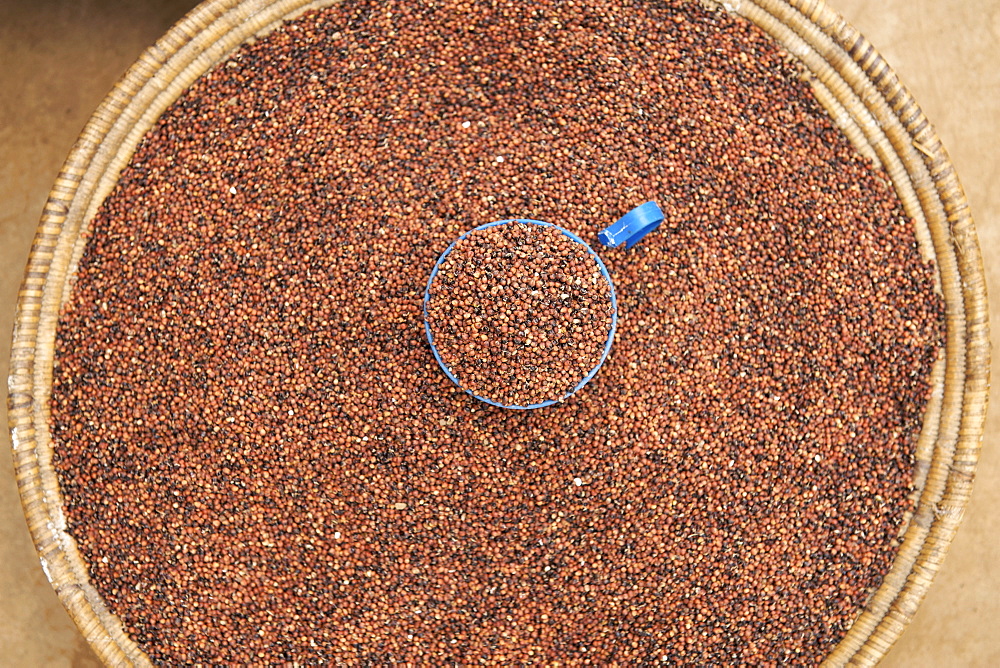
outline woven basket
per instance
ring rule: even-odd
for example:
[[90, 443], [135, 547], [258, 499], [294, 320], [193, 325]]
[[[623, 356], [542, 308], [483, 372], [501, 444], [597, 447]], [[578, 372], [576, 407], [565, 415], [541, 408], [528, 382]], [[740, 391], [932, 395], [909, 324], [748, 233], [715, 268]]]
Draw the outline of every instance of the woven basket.
[[[933, 374], [933, 391], [917, 447], [916, 508], [905, 529], [902, 545], [887, 577], [826, 662], [831, 665], [876, 663], [890, 648], [914, 614], [943, 559], [968, 503], [981, 441], [987, 400], [990, 351], [985, 280], [976, 234], [964, 194], [940, 141], [915, 101], [869, 42], [820, 0], [725, 0], [721, 7], [750, 19], [800, 59], [820, 101], [858, 150], [886, 169], [908, 214], [916, 221], [918, 239], [925, 254], [935, 259], [947, 310], [947, 347]], [[149, 665], [149, 659], [126, 633], [89, 581], [88, 570], [66, 528], [59, 485], [53, 468], [48, 407], [57, 319], [83, 246], [81, 236], [144, 134], [171, 103], [198, 78], [247, 40], [265, 33], [302, 11], [337, 1], [309, 0], [209, 0], [182, 20], [140, 58], [100, 106], [72, 150], [50, 194], [34, 242], [18, 304], [11, 361], [9, 412], [17, 479], [26, 517], [43, 567], [53, 587], [95, 652], [109, 665]]]

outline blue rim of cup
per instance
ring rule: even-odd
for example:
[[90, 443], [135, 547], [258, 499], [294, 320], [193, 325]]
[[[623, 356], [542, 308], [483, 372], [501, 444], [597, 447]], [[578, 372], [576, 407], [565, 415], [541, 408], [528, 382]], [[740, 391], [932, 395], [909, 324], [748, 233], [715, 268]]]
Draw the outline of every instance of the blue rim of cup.
[[[611, 349], [616, 331], [618, 318], [617, 301], [613, 282], [607, 268], [598, 254], [582, 239], [559, 225], [537, 220], [522, 218], [514, 218], [486, 223], [464, 233], [451, 243], [439, 257], [432, 270], [425, 289], [423, 304], [423, 317], [426, 336], [432, 352], [439, 365], [449, 379], [470, 395], [483, 402], [501, 408], [520, 410], [541, 408], [561, 403], [581, 389], [594, 378], [604, 363]], [[608, 283], [612, 310], [612, 322], [602, 356], [594, 368], [571, 390], [561, 398], [528, 405], [503, 404], [478, 395], [463, 387], [441, 358], [433, 340], [427, 309], [431, 295], [431, 289], [440, 267], [457, 243], [474, 232], [492, 227], [515, 223], [522, 223], [555, 228], [577, 243], [583, 246], [596, 261], [602, 275]]]

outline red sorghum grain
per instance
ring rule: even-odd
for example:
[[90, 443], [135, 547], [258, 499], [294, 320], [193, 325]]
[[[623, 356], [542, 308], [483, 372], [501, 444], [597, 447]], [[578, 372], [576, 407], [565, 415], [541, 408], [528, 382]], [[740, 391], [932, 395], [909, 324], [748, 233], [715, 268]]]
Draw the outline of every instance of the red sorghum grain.
[[[896, 196], [836, 130], [780, 49], [744, 21], [683, 2], [373, 2], [346, 0], [245, 47], [182, 95], [147, 136], [96, 217], [58, 332], [51, 410], [56, 459], [69, 525], [99, 591], [153, 660], [163, 664], [476, 663], [814, 663], [838, 641], [892, 561], [910, 490], [914, 443], [942, 331], [941, 303]], [[632, 250], [603, 253], [616, 287], [620, 317], [614, 350], [596, 379], [567, 401], [549, 409], [512, 411], [486, 406], [442, 375], [423, 336], [422, 297], [430, 267], [453, 238], [481, 222], [519, 217], [556, 221], [580, 236], [651, 198], [665, 210], [667, 223]]]
[[427, 324], [441, 361], [464, 389], [503, 406], [527, 406], [562, 400], [599, 366], [612, 332], [614, 308], [611, 288], [591, 250], [555, 227], [522, 222], [476, 228], [457, 240], [439, 266], [429, 291], [426, 307]]

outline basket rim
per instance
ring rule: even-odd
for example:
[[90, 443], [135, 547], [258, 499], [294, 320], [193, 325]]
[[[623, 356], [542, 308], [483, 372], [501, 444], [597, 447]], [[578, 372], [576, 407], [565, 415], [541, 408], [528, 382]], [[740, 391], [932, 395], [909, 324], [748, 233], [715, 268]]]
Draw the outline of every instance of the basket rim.
[[944, 353], [941, 397], [931, 397], [920, 440], [933, 434], [933, 449], [929, 461], [921, 461], [918, 443], [917, 467], [925, 466], [916, 507], [891, 568], [841, 642], [829, 654], [824, 665], [876, 665], [898, 639], [914, 615], [944, 559], [970, 499], [985, 423], [990, 371], [989, 321], [984, 268], [967, 199], [943, 144], [918, 104], [874, 46], [840, 14], [819, 0], [742, 0], [734, 10], [770, 33], [808, 66], [814, 90], [835, 121], [847, 110], [852, 118], [841, 127], [855, 145], [866, 144], [889, 173], [908, 214], [927, 232], [939, 274], [946, 303], [947, 338]]
[[[942, 380], [952, 392], [934, 426], [933, 456], [926, 483], [900, 549], [911, 561], [902, 572], [895, 572], [902, 561], [897, 554], [890, 574], [825, 663], [832, 665], [877, 663], [906, 628], [939, 568], [969, 502], [985, 424], [990, 372], [989, 320], [983, 262], [968, 201], [941, 141], [915, 100], [871, 43], [823, 0], [710, 0], [713, 4], [759, 25], [788, 31], [809, 50], [793, 54], [802, 61], [820, 58], [833, 69], [814, 74], [814, 88], [828, 110], [844, 110], [859, 102], [876, 119], [871, 128], [848, 116], [839, 125], [861, 152], [877, 160], [898, 157], [909, 188], [903, 196], [928, 217], [934, 244], [949, 251], [957, 274], [943, 282], [950, 308], [947, 361]], [[40, 562], [59, 599], [99, 657], [108, 665], [149, 665], [149, 658], [127, 633], [89, 581], [87, 568], [66, 528], [61, 495], [52, 467], [46, 370], [50, 373], [55, 324], [68, 292], [80, 249], [79, 238], [144, 133], [191, 82], [243, 43], [312, 8], [336, 4], [338, 0], [207, 0], [181, 19], [124, 74], [91, 117], [59, 172], [42, 212], [17, 300], [8, 381], [8, 418], [17, 483], [24, 513]]]

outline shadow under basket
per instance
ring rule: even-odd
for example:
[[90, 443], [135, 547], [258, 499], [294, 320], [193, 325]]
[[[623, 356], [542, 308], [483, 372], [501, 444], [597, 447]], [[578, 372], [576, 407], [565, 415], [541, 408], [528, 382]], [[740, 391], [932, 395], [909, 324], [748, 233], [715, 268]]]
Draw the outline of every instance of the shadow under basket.
[[[798, 60], [821, 103], [859, 152], [884, 168], [915, 227], [924, 254], [934, 259], [946, 308], [946, 346], [931, 378], [933, 389], [916, 449], [915, 508], [890, 571], [825, 663], [871, 665], [884, 656], [915, 613], [943, 559], [968, 503], [981, 444], [987, 400], [990, 350], [985, 278], [975, 229], [964, 194], [948, 156], [920, 108], [873, 46], [838, 14], [819, 0], [725, 0], [719, 9], [741, 15], [770, 35]], [[57, 320], [84, 244], [82, 235], [143, 137], [169, 105], [197, 79], [247, 41], [264, 34], [304, 11], [333, 3], [320, 1], [208, 0], [183, 19], [137, 61], [99, 107], [70, 154], [52, 190], [38, 228], [18, 303], [11, 361], [9, 412], [17, 479], [26, 518], [43, 567], [61, 601], [101, 659], [111, 665], [149, 665], [149, 658], [124, 630], [89, 580], [87, 566], [66, 529], [61, 492], [52, 462], [49, 407]]]

